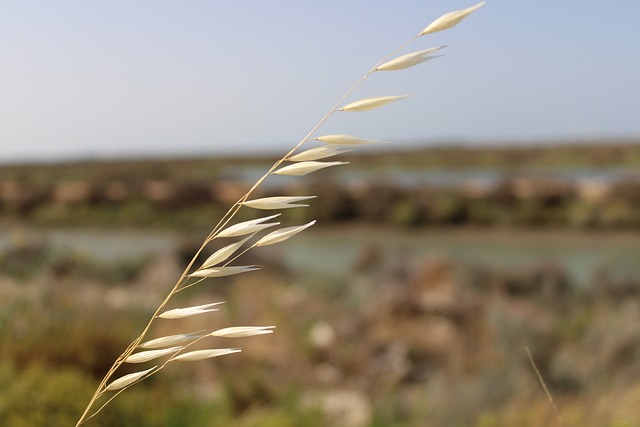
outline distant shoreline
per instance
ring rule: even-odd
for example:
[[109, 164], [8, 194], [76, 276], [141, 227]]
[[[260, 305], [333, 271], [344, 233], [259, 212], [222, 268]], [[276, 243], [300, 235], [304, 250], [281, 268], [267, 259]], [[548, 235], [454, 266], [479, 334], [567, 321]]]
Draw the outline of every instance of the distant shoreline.
[[[495, 141], [476, 141], [458, 140], [417, 142], [393, 143], [369, 147], [365, 150], [356, 154], [350, 153], [348, 157], [364, 158], [390, 155], [412, 157], [416, 155], [447, 153], [488, 153], [492, 152], [497, 154], [514, 152], [537, 153], [549, 151], [568, 151], [589, 152], [595, 150], [623, 150], [640, 151], [640, 137], [626, 138], [578, 139], [521, 140], [508, 139]], [[282, 151], [275, 148], [257, 155], [255, 150], [247, 153], [208, 153], [204, 152], [187, 154], [176, 153], [148, 154], [124, 154], [108, 155], [87, 153], [52, 159], [40, 159], [31, 161], [22, 159], [0, 159], [0, 173], [4, 168], [23, 167], [36, 167], [67, 166], [79, 164], [98, 164], [129, 163], [134, 164], [174, 162], [192, 163], [228, 161], [239, 162], [273, 162], [281, 156]]]

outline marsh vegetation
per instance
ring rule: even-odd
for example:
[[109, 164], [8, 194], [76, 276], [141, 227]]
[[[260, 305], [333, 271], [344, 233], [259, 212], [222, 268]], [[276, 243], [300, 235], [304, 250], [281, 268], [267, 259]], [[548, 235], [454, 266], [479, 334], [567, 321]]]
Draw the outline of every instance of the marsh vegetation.
[[[278, 334], [246, 341], [242, 355], [191, 367], [167, 370], [167, 374], [137, 386], [95, 420], [95, 425], [163, 426], [192, 424], [258, 426], [273, 425], [432, 426], [552, 425], [556, 420], [523, 350], [529, 347], [568, 424], [590, 426], [633, 425], [640, 422], [634, 409], [639, 396], [635, 380], [640, 347], [638, 295], [640, 288], [638, 231], [633, 223], [533, 223], [515, 220], [522, 199], [506, 196], [502, 220], [495, 223], [430, 221], [394, 221], [378, 187], [379, 205], [364, 214], [345, 216], [332, 211], [337, 192], [325, 190], [323, 203], [309, 209], [322, 222], [285, 246], [255, 252], [250, 262], [266, 268], [234, 280], [228, 279], [180, 297], [185, 306], [215, 299], [228, 302], [213, 318], [220, 326], [240, 324], [278, 324]], [[0, 291], [2, 295], [0, 424], [9, 426], [67, 425], [73, 422], [95, 383], [159, 302], [167, 277], [176, 277], [196, 245], [205, 227], [174, 220], [182, 215], [179, 203], [145, 211], [145, 220], [126, 221], [127, 201], [107, 207], [100, 201], [48, 201], [19, 219], [14, 206], [4, 203], [0, 247]], [[68, 176], [97, 187], [117, 171], [129, 170], [121, 164], [103, 164], [100, 168], [77, 165], [44, 166], [53, 178], [48, 184], [54, 187]], [[172, 170], [164, 176], [173, 183], [198, 170], [189, 162], [150, 162], [147, 169]], [[612, 194], [637, 213], [635, 193], [610, 192], [589, 202], [594, 211], [607, 211]], [[51, 209], [85, 212], [83, 221], [37, 221], [35, 212]], [[359, 159], [354, 162], [370, 170], [403, 155], [399, 153]], [[218, 208], [202, 204], [185, 210], [184, 216], [206, 217]], [[28, 166], [29, 174], [15, 167], [5, 182], [42, 173], [38, 166]], [[391, 194], [407, 191], [407, 186], [389, 180], [383, 185]], [[468, 157], [475, 160], [502, 156], [499, 150]], [[145, 168], [138, 168], [131, 182], [146, 182]], [[309, 181], [300, 185], [336, 187], [328, 177], [321, 183]], [[440, 191], [458, 191], [461, 182], [440, 186]], [[178, 332], [163, 323], [157, 332], [166, 335]], [[425, 191], [429, 184], [416, 183], [410, 191]], [[577, 166], [586, 155], [578, 154], [570, 167]], [[189, 326], [195, 332], [203, 326], [194, 320]], [[544, 182], [561, 182], [558, 173]], [[619, 165], [609, 164], [603, 170], [620, 170]], [[632, 174], [626, 176], [627, 185], [635, 185]], [[570, 187], [576, 183], [567, 178], [563, 185]]]

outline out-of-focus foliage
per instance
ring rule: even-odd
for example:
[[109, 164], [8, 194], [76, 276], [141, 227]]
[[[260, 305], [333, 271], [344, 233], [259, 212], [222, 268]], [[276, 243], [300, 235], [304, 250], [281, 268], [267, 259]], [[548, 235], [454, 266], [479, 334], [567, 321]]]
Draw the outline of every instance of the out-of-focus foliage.
[[[640, 161], [640, 144], [611, 144], [600, 145], [548, 146], [540, 147], [436, 148], [411, 151], [352, 155], [349, 169], [327, 171], [320, 181], [313, 177], [298, 180], [294, 193], [319, 195], [303, 213], [289, 213], [327, 222], [348, 222], [365, 221], [405, 227], [428, 226], [473, 226], [545, 228], [566, 227], [581, 229], [640, 229], [640, 177], [637, 172]], [[92, 225], [106, 226], [165, 227], [184, 229], [208, 228], [213, 218], [219, 217], [250, 188], [254, 178], [265, 171], [274, 159], [256, 158], [75, 164], [3, 167], [0, 171], [0, 220], [23, 221], [45, 226]], [[253, 196], [259, 197], [291, 193], [291, 188], [276, 178]]]
[[[640, 421], [636, 410], [640, 395], [637, 383], [640, 355], [639, 309], [640, 281], [603, 270], [593, 273], [589, 283], [575, 284], [562, 266], [547, 261], [506, 269], [436, 257], [398, 256], [365, 249], [340, 285], [329, 283], [307, 287], [275, 267], [211, 287], [205, 292], [207, 301], [227, 300], [221, 311], [201, 320], [223, 326], [242, 324], [277, 324], [276, 334], [242, 342], [243, 352], [236, 356], [171, 368], [122, 394], [88, 425], [159, 426], [195, 425], [256, 427], [261, 426], [453, 426], [552, 425], [556, 420], [523, 349], [529, 347], [567, 422], [588, 427], [635, 425]], [[73, 424], [112, 358], [128, 343], [153, 308], [154, 288], [161, 285], [147, 275], [166, 265], [167, 259], [152, 260], [127, 283], [107, 284], [97, 274], [87, 283], [74, 274], [59, 276], [46, 266], [27, 276], [0, 273], [0, 352], [0, 425], [8, 427], [66, 425]], [[173, 325], [161, 324], [163, 335], [172, 333]], [[186, 293], [185, 303], [193, 297]]]

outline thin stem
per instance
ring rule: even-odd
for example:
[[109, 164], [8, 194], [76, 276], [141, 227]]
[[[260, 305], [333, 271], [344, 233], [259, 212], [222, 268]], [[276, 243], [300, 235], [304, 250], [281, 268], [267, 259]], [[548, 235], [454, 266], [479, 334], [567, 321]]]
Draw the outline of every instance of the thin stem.
[[565, 423], [556, 404], [555, 403], [553, 398], [540, 371], [537, 366], [530, 350], [529, 347], [525, 347], [528, 357], [530, 363], [535, 373], [540, 384], [544, 391], [551, 406], [557, 417], [560, 426], [565, 427]]
[[187, 285], [182, 286], [175, 291], [175, 293], [178, 293], [182, 291], [198, 284], [202, 282], [208, 278], [204, 277], [203, 277], [194, 282]]
[[[193, 285], [182, 286], [188, 274], [199, 255], [210, 241], [214, 240], [223, 228], [232, 220], [243, 205], [242, 205], [261, 184], [270, 175], [295, 152], [337, 111], [340, 106], [376, 69], [380, 65], [415, 40], [420, 35], [416, 35], [380, 60], [351, 87], [319, 121], [290, 151], [272, 165], [268, 170], [227, 212], [209, 234], [191, 260], [174, 286], [152, 316], [142, 332], [116, 360], [100, 383], [76, 425], [79, 426], [102, 410], [114, 397], [124, 390], [120, 390], [96, 411], [89, 416], [91, 408], [95, 403], [106, 391], [107, 384], [113, 375], [144, 339], [158, 315], [168, 303], [175, 293]], [[154, 371], [151, 375], [165, 366], [167, 362], [158, 369]]]

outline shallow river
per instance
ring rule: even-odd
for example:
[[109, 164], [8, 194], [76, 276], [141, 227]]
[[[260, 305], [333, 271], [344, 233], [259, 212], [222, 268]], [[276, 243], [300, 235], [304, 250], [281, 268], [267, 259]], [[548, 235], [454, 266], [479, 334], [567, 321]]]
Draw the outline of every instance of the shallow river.
[[[424, 230], [400, 231], [388, 228], [358, 226], [354, 227], [313, 227], [281, 245], [260, 249], [275, 251], [291, 269], [328, 277], [338, 277], [344, 274], [363, 250], [368, 247], [375, 247], [386, 255], [409, 254], [413, 256], [443, 256], [462, 261], [479, 262], [494, 266], [509, 267], [525, 266], [542, 261], [552, 261], [562, 265], [576, 282], [585, 284], [596, 269], [603, 267], [609, 268], [618, 275], [640, 277], [640, 232], [586, 233], [571, 231], [445, 230]], [[109, 260], [173, 252], [185, 238], [176, 233], [152, 230], [144, 231], [80, 229], [63, 229], [41, 230], [18, 228], [2, 228], [0, 232], [0, 249], [25, 239], [39, 239], [53, 246], [85, 253], [100, 259]]]

